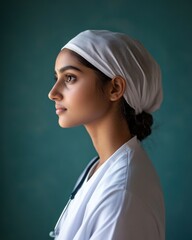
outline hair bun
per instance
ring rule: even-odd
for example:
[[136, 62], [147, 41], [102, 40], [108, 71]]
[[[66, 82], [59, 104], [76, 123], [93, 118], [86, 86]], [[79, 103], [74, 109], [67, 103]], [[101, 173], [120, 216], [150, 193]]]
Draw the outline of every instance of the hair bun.
[[123, 100], [123, 112], [125, 117], [127, 121], [129, 126], [130, 132], [132, 135], [136, 135], [139, 140], [141, 141], [151, 134], [152, 131], [151, 128], [153, 124], [153, 117], [151, 114], [144, 111], [143, 112], [136, 115], [135, 112], [135, 110], [129, 106], [125, 100], [124, 98]]
[[134, 126], [135, 133], [137, 136], [139, 140], [143, 140], [144, 139], [151, 134], [151, 128], [153, 124], [153, 118], [151, 114], [149, 113], [147, 113], [143, 111], [142, 113], [135, 115], [135, 128]]

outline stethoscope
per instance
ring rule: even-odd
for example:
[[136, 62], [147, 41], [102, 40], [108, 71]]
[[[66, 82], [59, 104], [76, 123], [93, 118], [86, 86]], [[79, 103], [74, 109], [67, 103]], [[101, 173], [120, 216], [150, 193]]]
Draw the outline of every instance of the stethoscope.
[[86, 178], [89, 173], [90, 170], [97, 161], [98, 161], [99, 157], [96, 157], [90, 161], [90, 162], [87, 166], [79, 180], [75, 186], [74, 190], [72, 192], [68, 201], [59, 218], [55, 226], [54, 230], [49, 233], [49, 236], [53, 238], [56, 238], [54, 237], [58, 236], [60, 228], [59, 230], [59, 228], [61, 220], [63, 217], [71, 201], [72, 200], [74, 199], [76, 194], [83, 184]]

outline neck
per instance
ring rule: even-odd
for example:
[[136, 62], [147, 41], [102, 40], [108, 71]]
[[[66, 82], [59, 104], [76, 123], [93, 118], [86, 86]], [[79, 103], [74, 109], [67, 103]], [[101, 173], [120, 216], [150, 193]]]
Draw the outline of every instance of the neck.
[[94, 146], [99, 156], [100, 160], [97, 168], [105, 162], [116, 150], [131, 138], [131, 135], [126, 120], [122, 117], [117, 116], [113, 116], [113, 117], [109, 116], [104, 119], [100, 120], [96, 123], [89, 124], [85, 125], [85, 127], [89, 134], [92, 140]]

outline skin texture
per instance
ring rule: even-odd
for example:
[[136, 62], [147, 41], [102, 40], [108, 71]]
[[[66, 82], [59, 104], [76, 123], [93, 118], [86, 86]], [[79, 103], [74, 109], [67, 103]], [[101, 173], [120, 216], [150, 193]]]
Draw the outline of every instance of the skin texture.
[[[58, 56], [55, 64], [56, 82], [49, 94], [49, 98], [55, 101], [57, 108], [65, 109], [65, 111], [61, 111], [58, 113], [59, 117], [59, 125], [64, 128], [69, 127], [80, 125], [84, 125], [97, 120], [106, 114], [110, 106], [110, 101], [97, 89], [96, 84], [97, 79], [94, 71], [86, 67], [81, 64], [72, 56], [68, 50], [63, 50]], [[66, 70], [62, 69], [68, 67], [71, 66], [78, 69], [70, 68]]]
[[68, 49], [63, 49], [58, 55], [55, 64], [55, 71], [56, 81], [53, 87], [49, 93], [49, 98], [55, 102], [56, 112], [58, 115], [58, 119], [59, 125], [63, 128], [73, 127], [80, 125], [84, 125], [92, 140], [94, 146], [100, 158], [100, 160], [95, 170], [96, 171], [102, 163], [106, 161], [121, 145], [128, 141], [131, 137], [128, 125], [120, 110], [120, 104], [125, 88], [125, 80], [121, 77], [117, 76], [106, 84], [105, 85], [103, 91], [98, 87], [98, 82], [99, 80], [94, 70], [82, 65], [77, 59]]

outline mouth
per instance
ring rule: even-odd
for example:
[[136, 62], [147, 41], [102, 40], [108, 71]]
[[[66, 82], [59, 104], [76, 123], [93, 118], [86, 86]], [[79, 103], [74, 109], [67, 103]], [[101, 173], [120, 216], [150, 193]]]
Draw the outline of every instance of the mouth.
[[56, 106], [56, 114], [59, 115], [66, 111], [67, 109], [64, 107]]

